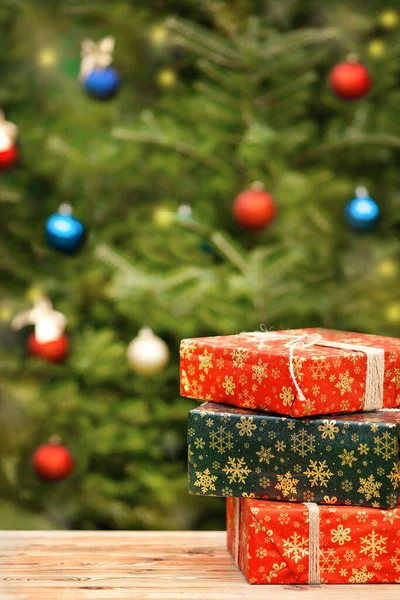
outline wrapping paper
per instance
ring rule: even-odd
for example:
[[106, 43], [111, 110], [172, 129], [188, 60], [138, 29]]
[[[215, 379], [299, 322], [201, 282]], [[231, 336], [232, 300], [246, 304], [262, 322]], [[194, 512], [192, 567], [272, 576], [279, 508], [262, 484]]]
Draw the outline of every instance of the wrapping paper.
[[250, 584], [294, 584], [321, 583], [332, 584], [375, 583], [400, 583], [400, 520], [399, 507], [386, 510], [348, 506], [327, 506], [281, 503], [260, 500], [228, 498], [227, 503], [227, 547]]
[[207, 403], [189, 411], [188, 436], [189, 460], [189, 492], [193, 494], [261, 498], [270, 500], [387, 507], [396, 506], [400, 501], [400, 409], [395, 409], [322, 418], [296, 419], [230, 407], [213, 403]]
[[[300, 329], [275, 332], [254, 332], [235, 335], [186, 339], [181, 342], [181, 395], [197, 399], [213, 401], [245, 408], [256, 409], [290, 415], [297, 417], [322, 414], [343, 413], [379, 408], [378, 404], [370, 407], [370, 386], [366, 381], [372, 379], [377, 388], [381, 388], [380, 401], [382, 407], [392, 408], [400, 406], [400, 339], [346, 332], [317, 329]], [[371, 361], [364, 351], [330, 347], [314, 344], [302, 348], [301, 336], [321, 336], [326, 342], [347, 344], [379, 350], [382, 354], [381, 367], [377, 370], [371, 369]], [[301, 341], [293, 347], [289, 344], [297, 339]]]

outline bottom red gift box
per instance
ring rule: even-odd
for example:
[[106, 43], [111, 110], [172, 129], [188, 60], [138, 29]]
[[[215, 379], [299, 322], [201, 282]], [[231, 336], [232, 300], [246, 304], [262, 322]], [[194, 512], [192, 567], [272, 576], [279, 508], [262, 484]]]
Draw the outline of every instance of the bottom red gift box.
[[307, 584], [400, 583], [400, 507], [384, 509], [349, 506], [285, 503], [252, 499], [227, 498], [227, 541], [229, 551], [250, 584]]

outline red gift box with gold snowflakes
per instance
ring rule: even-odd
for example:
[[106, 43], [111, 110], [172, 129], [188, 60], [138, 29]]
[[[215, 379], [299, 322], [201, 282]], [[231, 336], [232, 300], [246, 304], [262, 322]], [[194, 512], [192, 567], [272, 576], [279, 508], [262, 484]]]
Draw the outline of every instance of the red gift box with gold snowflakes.
[[271, 332], [266, 331], [243, 333], [236, 335], [186, 339], [181, 342], [181, 395], [193, 398], [300, 417], [313, 415], [375, 410], [383, 407], [392, 408], [400, 406], [400, 339], [371, 335], [320, 329], [300, 329]]
[[227, 498], [227, 547], [250, 584], [320, 584], [400, 583], [400, 511], [398, 507], [384, 510], [376, 508], [363, 508], [351, 506], [339, 506], [319, 505], [312, 503], [302, 504], [282, 503], [260, 500]]

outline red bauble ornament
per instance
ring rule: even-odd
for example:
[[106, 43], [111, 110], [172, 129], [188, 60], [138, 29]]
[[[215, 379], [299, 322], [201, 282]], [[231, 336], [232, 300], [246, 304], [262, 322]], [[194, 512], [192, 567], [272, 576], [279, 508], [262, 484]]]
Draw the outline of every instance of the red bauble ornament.
[[28, 351], [31, 355], [40, 357], [48, 361], [57, 363], [63, 361], [67, 355], [68, 351], [68, 337], [64, 334], [55, 340], [49, 342], [43, 343], [38, 342], [34, 332], [28, 338], [27, 344], [28, 346]]
[[14, 145], [9, 148], [5, 150], [0, 151], [0, 170], [6, 170], [14, 166], [18, 158], [19, 154], [17, 146]]
[[273, 198], [270, 194], [258, 188], [243, 191], [236, 198], [233, 207], [233, 214], [238, 223], [243, 227], [250, 230], [259, 230], [264, 228], [272, 222], [276, 214], [277, 210]]
[[363, 65], [357, 62], [348, 60], [337, 64], [331, 71], [329, 75], [329, 82], [332, 90], [339, 98], [350, 100], [354, 100], [364, 97], [370, 90], [372, 85], [372, 81], [367, 68]]
[[46, 481], [61, 481], [70, 475], [74, 467], [74, 462], [71, 454], [69, 450], [66, 446], [59, 444], [53, 444], [49, 443], [41, 446], [34, 453], [32, 461], [33, 468], [37, 476]]

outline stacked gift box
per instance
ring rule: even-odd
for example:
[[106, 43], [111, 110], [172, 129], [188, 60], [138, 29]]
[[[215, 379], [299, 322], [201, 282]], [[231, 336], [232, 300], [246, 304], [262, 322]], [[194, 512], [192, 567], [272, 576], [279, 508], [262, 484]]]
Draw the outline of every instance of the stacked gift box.
[[309, 329], [274, 332], [253, 332], [236, 335], [183, 340], [181, 346], [181, 395], [207, 401], [189, 412], [188, 430], [190, 494], [227, 497], [227, 547], [249, 583], [342, 583], [392, 583], [400, 581], [400, 424], [400, 339], [335, 331]]

